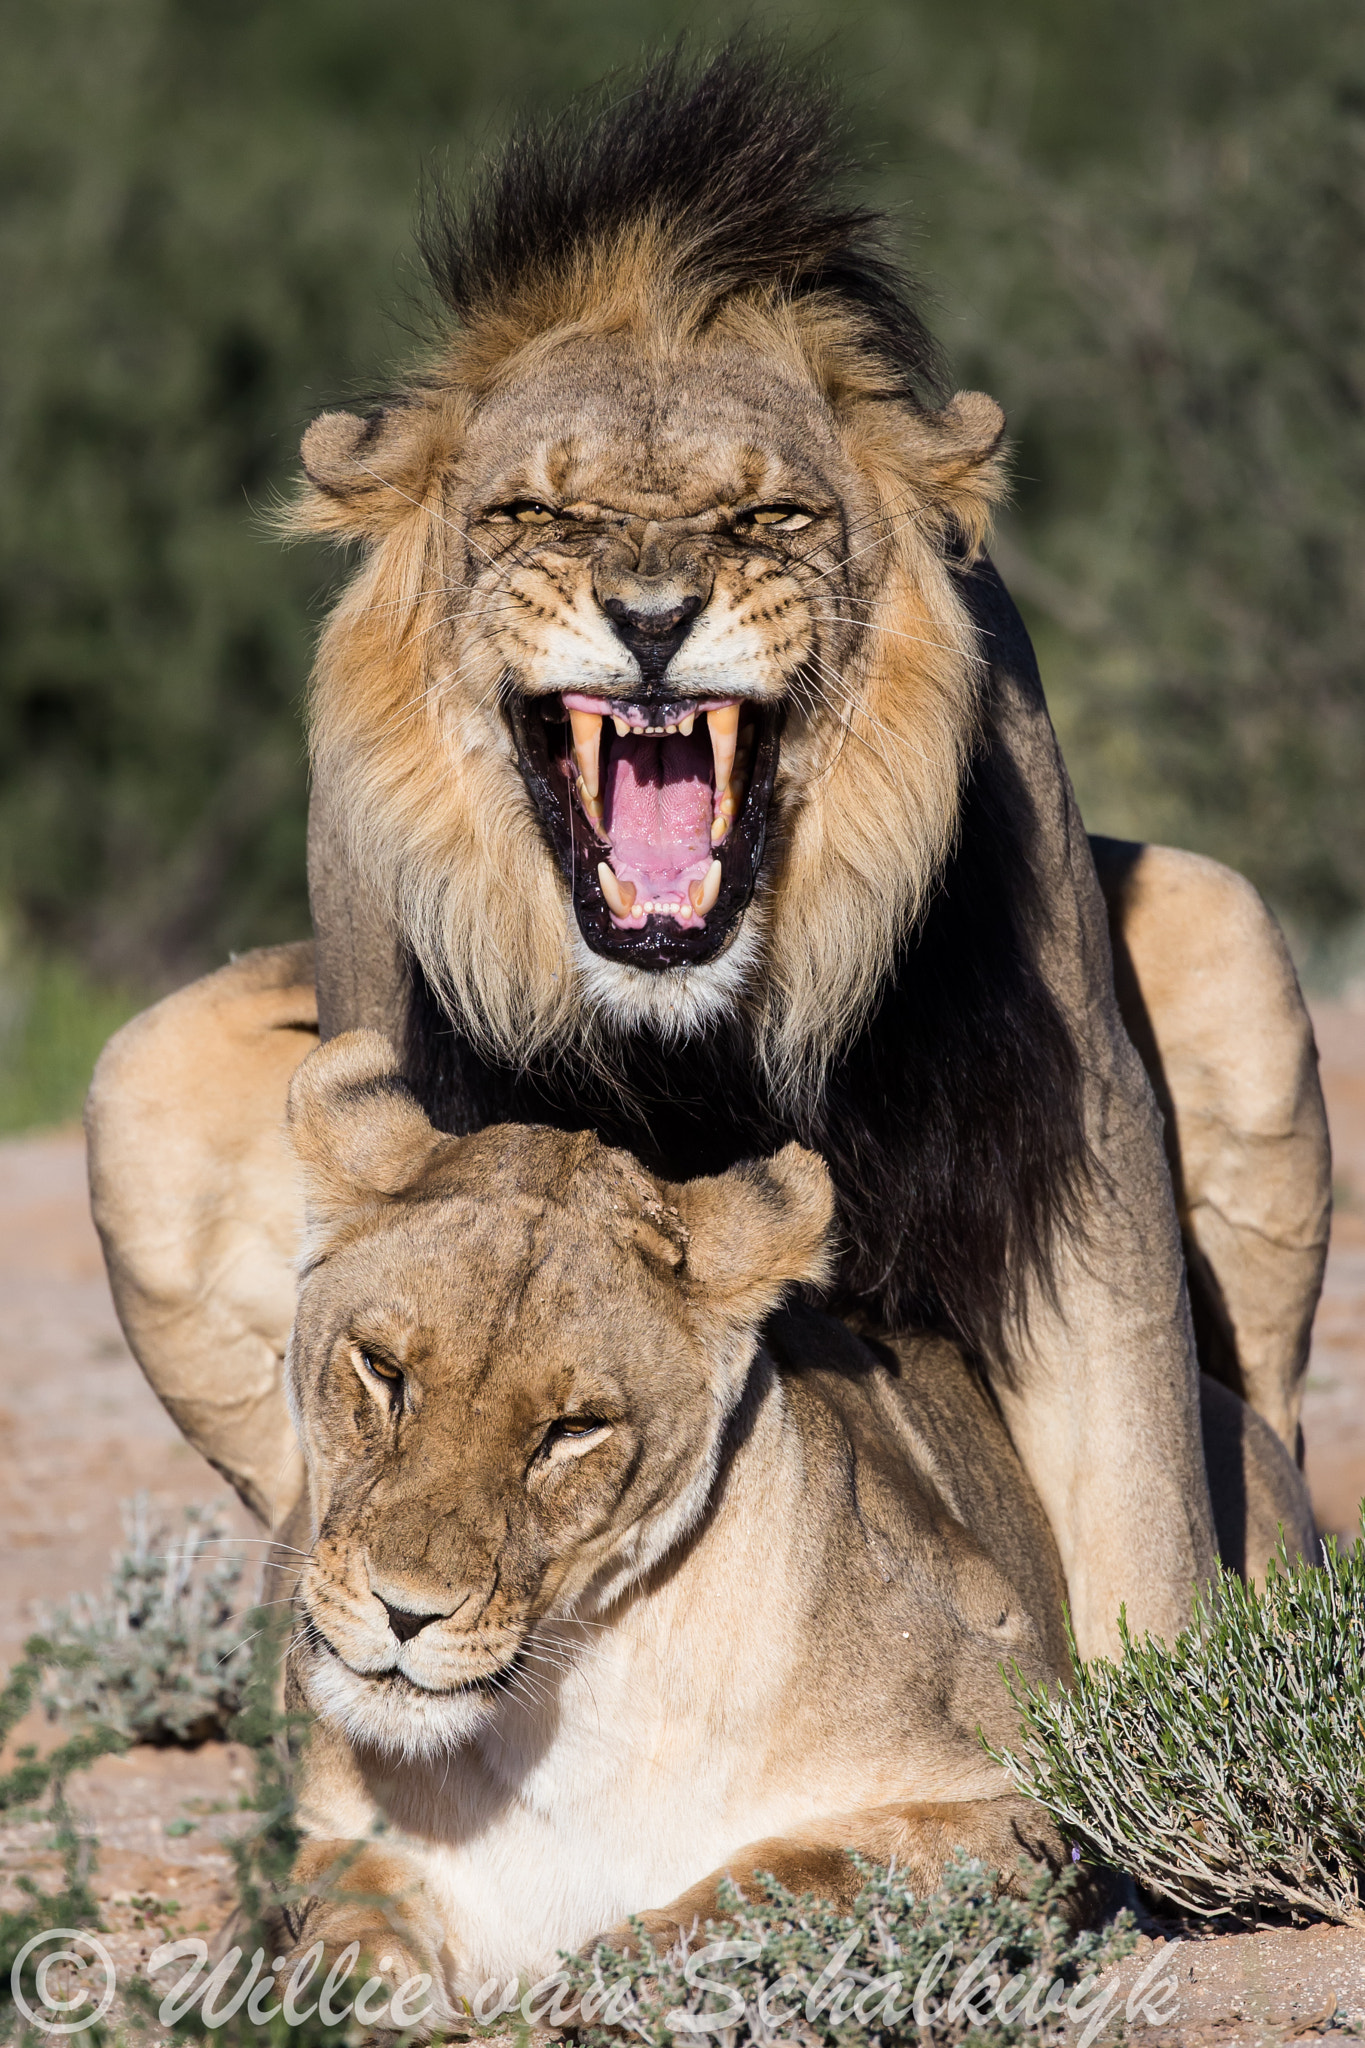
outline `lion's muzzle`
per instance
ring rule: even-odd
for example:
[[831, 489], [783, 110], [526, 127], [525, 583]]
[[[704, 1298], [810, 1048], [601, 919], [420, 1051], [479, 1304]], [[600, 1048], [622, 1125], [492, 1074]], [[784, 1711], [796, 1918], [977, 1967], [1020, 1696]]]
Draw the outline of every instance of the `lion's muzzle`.
[[738, 697], [687, 697], [669, 693], [666, 680], [660, 689], [626, 698], [573, 693], [516, 700], [512, 720], [522, 772], [569, 882], [580, 930], [593, 951], [643, 967], [659, 969], [707, 960], [720, 951], [750, 901], [761, 863], [780, 746], [781, 709]]

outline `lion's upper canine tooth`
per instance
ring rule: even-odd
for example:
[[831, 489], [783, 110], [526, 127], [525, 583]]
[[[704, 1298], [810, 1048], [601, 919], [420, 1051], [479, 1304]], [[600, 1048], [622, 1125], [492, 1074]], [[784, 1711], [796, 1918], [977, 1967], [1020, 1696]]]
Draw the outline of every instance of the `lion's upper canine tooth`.
[[713, 753], [715, 790], [718, 796], [725, 791], [730, 778], [736, 750], [741, 706], [737, 703], [708, 710], [707, 718]]
[[613, 914], [620, 918], [628, 917], [635, 903], [636, 893], [635, 885], [629, 881], [622, 882], [606, 862], [598, 864], [597, 874], [604, 898]]
[[599, 794], [599, 769], [602, 714], [570, 709], [569, 715], [574, 749], [582, 779], [590, 798], [595, 800]]

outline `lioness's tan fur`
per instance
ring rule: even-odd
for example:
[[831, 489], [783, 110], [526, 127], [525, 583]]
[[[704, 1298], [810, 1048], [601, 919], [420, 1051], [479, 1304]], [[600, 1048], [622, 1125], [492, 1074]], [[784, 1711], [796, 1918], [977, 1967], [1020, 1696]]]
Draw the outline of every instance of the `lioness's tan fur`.
[[[988, 1398], [952, 1347], [932, 1337], [870, 1347], [833, 1320], [802, 1311], [763, 1325], [784, 1288], [824, 1273], [832, 1193], [821, 1162], [796, 1147], [711, 1180], [665, 1185], [591, 1136], [503, 1125], [462, 1140], [436, 1134], [401, 1081], [393, 1051], [375, 1034], [350, 1034], [313, 1053], [294, 1077], [289, 1112], [305, 1174], [309, 1245], [291, 1351], [290, 1386], [307, 1466], [313, 1546], [300, 1580], [292, 1677], [321, 1722], [307, 1756], [299, 1810], [308, 1837], [295, 1876], [321, 1894], [291, 1922], [297, 1951], [358, 1941], [394, 1986], [425, 1970], [437, 1980], [430, 2029], [486, 1987], [551, 1972], [557, 1955], [638, 1914], [666, 1941], [717, 1911], [720, 1876], [746, 1884], [758, 1869], [847, 1905], [862, 1881], [846, 1852], [894, 1862], [915, 1890], [932, 1890], [953, 1847], [981, 1856], [1016, 1886], [1020, 1854], [1058, 1862], [1060, 1840], [980, 1747], [1012, 1739], [1018, 1717], [999, 1673], [1004, 1660], [1035, 1682], [1067, 1671], [1061, 1568], [1046, 1519]], [[1298, 1475], [1267, 1428], [1254, 1424], [1236, 1486], [1305, 1530]], [[1214, 1425], [1236, 1441], [1235, 1400], [1215, 1389]]]

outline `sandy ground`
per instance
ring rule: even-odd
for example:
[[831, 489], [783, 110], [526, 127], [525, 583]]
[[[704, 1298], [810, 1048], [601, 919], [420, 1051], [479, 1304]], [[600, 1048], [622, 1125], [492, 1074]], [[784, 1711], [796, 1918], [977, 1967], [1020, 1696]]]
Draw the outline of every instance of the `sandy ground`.
[[[80, 1134], [63, 1132], [0, 1144], [0, 1471], [0, 1661], [11, 1662], [46, 1602], [101, 1585], [121, 1534], [119, 1503], [143, 1489], [166, 1511], [188, 1502], [225, 1501], [223, 1482], [180, 1439], [146, 1386], [118, 1331], [87, 1206]], [[140, 1749], [100, 1764], [78, 1783], [80, 1809], [97, 1827], [104, 1844], [96, 1883], [115, 1960], [125, 1968], [170, 1930], [216, 1926], [228, 1904], [230, 1866], [222, 1845], [248, 1781], [245, 1754], [220, 1743], [189, 1753]], [[1314, 1342], [1305, 1416], [1307, 1467], [1321, 1526], [1354, 1535], [1365, 1484], [1365, 1010], [1322, 1004], [1314, 1011], [1334, 1141], [1337, 1204], [1331, 1258]], [[1365, 1934], [1323, 1930], [1193, 1941], [1172, 1954], [1165, 1972], [1177, 1986], [1175, 2018], [1163, 2027], [1136, 2022], [1135, 2040], [1250, 2042], [1324, 2035], [1336, 2014], [1365, 2015]], [[44, 1877], [53, 1867], [36, 1830], [0, 1829], [0, 1897], [23, 1869]], [[245, 1511], [228, 1502], [235, 1528], [255, 1535]]]

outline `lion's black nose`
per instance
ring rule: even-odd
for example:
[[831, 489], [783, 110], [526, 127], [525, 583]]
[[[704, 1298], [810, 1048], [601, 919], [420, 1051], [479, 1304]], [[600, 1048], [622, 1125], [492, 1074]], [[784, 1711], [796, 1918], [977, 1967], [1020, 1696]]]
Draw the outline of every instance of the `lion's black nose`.
[[447, 1618], [438, 1613], [416, 1613], [396, 1607], [381, 1598], [380, 1604], [384, 1607], [392, 1632], [400, 1642], [405, 1642], [414, 1637], [430, 1624]]
[[601, 600], [618, 636], [638, 662], [645, 684], [654, 685], [661, 681], [669, 663], [680, 647], [704, 601], [700, 593], [690, 593], [675, 602], [652, 605], [639, 596], [632, 602], [613, 594]]

